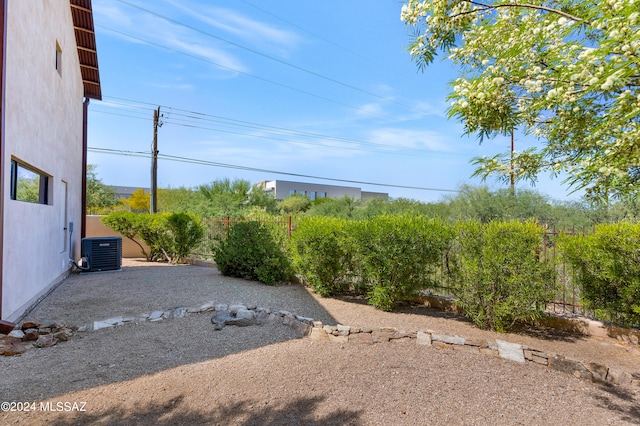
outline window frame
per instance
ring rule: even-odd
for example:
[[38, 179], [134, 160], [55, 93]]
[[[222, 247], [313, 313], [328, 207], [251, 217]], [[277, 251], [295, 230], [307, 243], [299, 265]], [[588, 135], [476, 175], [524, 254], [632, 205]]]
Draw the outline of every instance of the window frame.
[[56, 40], [55, 64], [55, 68], [59, 75], [62, 76], [62, 49], [58, 41]]
[[[11, 158], [10, 183], [10, 199], [16, 201], [28, 202], [34, 204], [50, 205], [51, 198], [50, 194], [51, 188], [51, 176], [15, 158]], [[38, 201], [19, 198], [18, 188], [21, 177], [20, 174], [20, 168], [34, 175], [37, 175], [38, 181]]]

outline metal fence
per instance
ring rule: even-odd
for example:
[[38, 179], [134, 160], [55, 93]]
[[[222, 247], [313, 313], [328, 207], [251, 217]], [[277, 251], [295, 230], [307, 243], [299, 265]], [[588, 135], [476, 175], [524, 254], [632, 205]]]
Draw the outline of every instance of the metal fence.
[[205, 226], [205, 234], [201, 242], [196, 248], [192, 250], [191, 255], [197, 258], [205, 260], [212, 260], [214, 251], [221, 241], [228, 237], [231, 226], [236, 223], [253, 221], [257, 221], [266, 224], [270, 224], [276, 226], [286, 233], [289, 238], [295, 229], [296, 221], [290, 216], [283, 218], [257, 220], [253, 219], [244, 219], [238, 220], [227, 217], [224, 219], [203, 219], [202, 221]]
[[551, 228], [546, 227], [546, 231], [543, 235], [541, 254], [541, 258], [550, 262], [554, 265], [556, 272], [556, 278], [557, 282], [560, 286], [560, 290], [555, 300], [551, 301], [548, 308], [555, 313], [572, 314], [586, 314], [593, 315], [593, 312], [586, 312], [584, 308], [580, 303], [580, 290], [573, 278], [574, 274], [573, 268], [565, 262], [560, 259], [557, 252], [557, 244], [558, 236], [562, 234], [571, 235], [583, 235], [593, 232], [593, 229], [583, 228], [577, 231], [574, 227], [570, 229], [565, 228], [558, 230], [555, 226]]

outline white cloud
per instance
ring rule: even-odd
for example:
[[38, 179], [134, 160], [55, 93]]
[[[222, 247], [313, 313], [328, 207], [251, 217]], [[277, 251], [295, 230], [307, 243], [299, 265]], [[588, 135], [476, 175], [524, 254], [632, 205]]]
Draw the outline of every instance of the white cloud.
[[450, 153], [455, 151], [451, 146], [452, 141], [445, 135], [436, 131], [424, 130], [417, 130], [390, 128], [380, 128], [372, 131], [369, 140], [374, 143], [395, 146], [399, 148], [420, 149], [425, 149], [437, 152], [441, 152]]
[[[190, 29], [132, 7], [128, 7], [123, 4], [118, 7], [110, 1], [96, 0], [94, 9], [96, 24], [104, 26], [107, 30], [104, 34], [114, 35], [128, 42], [137, 43], [143, 42], [126, 36], [135, 37], [169, 49], [211, 62], [233, 72], [248, 72], [248, 68], [239, 57], [227, 50], [223, 43]], [[168, 11], [157, 12], [165, 16], [170, 16]], [[116, 32], [108, 31], [110, 28]]]
[[360, 106], [357, 110], [357, 115], [360, 117], [367, 117], [383, 116], [384, 112], [381, 104], [377, 103], [369, 103]]
[[296, 33], [284, 30], [270, 24], [264, 23], [241, 14], [231, 9], [207, 6], [200, 6], [196, 9], [187, 7], [181, 2], [169, 0], [170, 3], [195, 19], [211, 27], [217, 28], [242, 39], [261, 46], [271, 48], [276, 47], [279, 52], [284, 54], [299, 45], [302, 40]]

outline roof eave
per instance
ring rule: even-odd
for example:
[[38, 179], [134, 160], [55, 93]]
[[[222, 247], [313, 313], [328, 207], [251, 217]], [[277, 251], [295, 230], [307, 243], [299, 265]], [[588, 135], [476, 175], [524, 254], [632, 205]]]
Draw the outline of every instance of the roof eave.
[[77, 47], [84, 90], [84, 96], [88, 98], [100, 100], [102, 99], [95, 35], [91, 0], [70, 0], [71, 10]]

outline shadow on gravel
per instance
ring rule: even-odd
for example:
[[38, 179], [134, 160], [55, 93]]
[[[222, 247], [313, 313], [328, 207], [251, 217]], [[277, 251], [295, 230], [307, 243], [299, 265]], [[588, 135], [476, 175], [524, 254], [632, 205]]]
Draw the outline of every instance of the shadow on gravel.
[[512, 333], [549, 341], [576, 342], [580, 340], [584, 340], [584, 337], [579, 334], [552, 328], [541, 325], [532, 326], [528, 325], [521, 325], [512, 330]]
[[603, 384], [598, 387], [609, 395], [601, 394], [595, 394], [591, 395], [598, 401], [599, 406], [615, 413], [620, 416], [620, 420], [634, 424], [640, 424], [640, 400], [634, 397], [633, 393], [627, 389], [609, 385]]
[[108, 411], [97, 414], [79, 413], [69, 419], [68, 412], [64, 417], [60, 417], [48, 424], [55, 426], [61, 426], [87, 424], [116, 425], [128, 424], [147, 425], [205, 425], [213, 424], [227, 425], [231, 424], [248, 426], [305, 425], [313, 426], [328, 425], [360, 424], [361, 411], [339, 410], [322, 417], [316, 416], [314, 412], [325, 399], [321, 397], [300, 398], [283, 405], [271, 406], [268, 401], [255, 401], [247, 400], [225, 405], [218, 406], [212, 401], [213, 408], [206, 412], [195, 411], [184, 406], [187, 399], [184, 395], [161, 403], [152, 403], [129, 410], [114, 407]]
[[[569, 332], [542, 325], [532, 325], [524, 324], [520, 325], [516, 324], [513, 329], [508, 332], [512, 334], [518, 334], [539, 339], [551, 341], [575, 342], [583, 338], [580, 334]], [[408, 304], [397, 308], [392, 312], [424, 316], [428, 317], [445, 319], [455, 321], [472, 327], [476, 327], [471, 320], [457, 313], [441, 309], [426, 306], [419, 304]], [[335, 297], [343, 302], [365, 305], [369, 304], [366, 297], [359, 295], [343, 295]]]
[[[38, 401], [75, 391], [124, 381], [176, 367], [244, 352], [300, 337], [292, 327], [280, 323], [245, 327], [228, 326], [217, 332], [211, 322], [213, 311], [154, 322], [132, 323], [86, 333], [78, 333], [67, 342], [61, 342], [51, 348], [31, 349], [19, 356], [0, 357], [0, 395], [4, 401]], [[87, 323], [87, 318], [96, 321], [123, 315], [134, 315], [181, 306], [199, 306], [206, 302], [252, 304], [275, 310], [284, 310], [331, 324], [336, 320], [300, 285], [269, 286], [256, 282], [224, 277], [214, 268], [190, 266], [137, 266], [123, 268], [123, 272], [102, 274], [73, 275], [64, 281], [32, 310], [27, 319], [35, 321], [49, 320], [68, 325], [82, 325]]]

